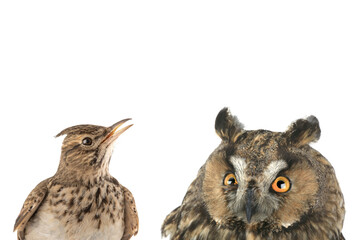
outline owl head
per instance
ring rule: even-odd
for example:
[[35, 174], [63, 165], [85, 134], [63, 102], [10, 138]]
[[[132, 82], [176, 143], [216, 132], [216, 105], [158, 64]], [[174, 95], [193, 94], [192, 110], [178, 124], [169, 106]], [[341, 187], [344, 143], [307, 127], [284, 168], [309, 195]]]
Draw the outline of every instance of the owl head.
[[238, 121], [237, 117], [233, 116], [228, 109], [224, 108], [219, 113], [216, 119], [215, 126], [216, 132], [222, 141], [219, 147], [212, 153], [204, 166], [204, 176], [202, 184], [203, 198], [209, 214], [214, 221], [225, 225], [237, 222], [247, 225], [266, 224], [275, 224], [280, 227], [287, 227], [300, 221], [313, 211], [322, 206], [326, 183], [323, 175], [330, 166], [327, 160], [319, 153], [308, 145], [318, 140], [321, 132], [317, 118], [313, 116], [304, 119], [300, 119], [291, 124], [285, 132], [273, 132], [265, 130], [256, 130], [252, 131], [244, 130], [243, 124]]

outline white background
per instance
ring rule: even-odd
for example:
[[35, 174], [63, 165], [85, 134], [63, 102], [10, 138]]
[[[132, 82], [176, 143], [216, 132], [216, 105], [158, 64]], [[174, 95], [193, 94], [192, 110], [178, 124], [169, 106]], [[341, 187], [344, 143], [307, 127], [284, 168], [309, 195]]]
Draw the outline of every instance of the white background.
[[0, 239], [16, 239], [16, 234], [11, 229], [26, 197], [38, 182], [54, 174], [58, 165], [62, 138], [52, 137], [65, 128], [73, 125], [87, 123], [108, 126], [124, 118], [132, 117], [134, 125], [117, 140], [110, 168], [111, 174], [132, 191], [135, 197], [140, 219], [140, 231], [136, 239], [160, 239], [161, 224], [166, 215], [180, 204], [189, 185], [208, 156], [220, 142], [214, 131], [214, 120], [219, 110], [227, 105], [248, 129], [262, 128], [277, 131], [284, 131], [292, 121], [312, 114], [318, 117], [323, 132], [320, 141], [313, 145], [333, 164], [345, 196], [347, 213], [343, 232], [347, 239], [356, 239], [359, 235], [360, 197], [360, 113], [361, 45], [361, 7], [358, 1], [161, 1], [9, 1], [0, 2], [0, 56], [1, 156]]

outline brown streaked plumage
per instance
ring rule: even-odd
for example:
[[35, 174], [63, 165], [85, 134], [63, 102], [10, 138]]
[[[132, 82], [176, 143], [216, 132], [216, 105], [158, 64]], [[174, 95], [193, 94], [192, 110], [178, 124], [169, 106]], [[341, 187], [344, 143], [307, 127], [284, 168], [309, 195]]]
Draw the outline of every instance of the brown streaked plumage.
[[124, 119], [109, 127], [90, 125], [79, 125], [67, 128], [56, 136], [66, 135], [63, 142], [60, 161], [58, 169], [54, 176], [43, 181], [34, 188], [27, 198], [15, 223], [14, 230], [17, 234], [19, 240], [48, 239], [68, 240], [73, 239], [91, 239], [95, 240], [106, 239], [127, 240], [137, 234], [139, 222], [134, 199], [130, 191], [119, 183], [109, 172], [109, 163], [112, 153], [114, 141], [132, 125], [127, 126], [119, 130], [116, 130], [129, 119]]
[[284, 132], [274, 132], [263, 130], [247, 131], [234, 115], [233, 117], [226, 107], [217, 115], [215, 127], [217, 134], [221, 137], [222, 141], [199, 171], [197, 177], [190, 185], [181, 205], [170, 213], [166, 218], [162, 227], [162, 236], [170, 236], [171, 240], [214, 240], [218, 239], [243, 240], [275, 239], [279, 240], [298, 239], [316, 240], [331, 239], [336, 240], [343, 239], [342, 230], [345, 211], [343, 196], [331, 164], [318, 152], [308, 144], [318, 140], [321, 132], [318, 121], [315, 117], [311, 116], [306, 119], [300, 119], [295, 122]]

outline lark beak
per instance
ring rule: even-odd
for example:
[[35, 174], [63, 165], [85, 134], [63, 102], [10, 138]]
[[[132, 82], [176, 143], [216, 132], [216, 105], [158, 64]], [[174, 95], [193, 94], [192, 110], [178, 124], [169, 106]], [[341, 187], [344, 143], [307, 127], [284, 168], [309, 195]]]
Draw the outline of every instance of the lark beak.
[[108, 134], [104, 139], [102, 142], [102, 143], [106, 142], [109, 144], [116, 140], [117, 138], [129, 128], [134, 125], [132, 124], [120, 129], [118, 128], [121, 126], [126, 122], [132, 119], [130, 118], [126, 118], [128, 119], [124, 119], [116, 123], [109, 127], [111, 130]]

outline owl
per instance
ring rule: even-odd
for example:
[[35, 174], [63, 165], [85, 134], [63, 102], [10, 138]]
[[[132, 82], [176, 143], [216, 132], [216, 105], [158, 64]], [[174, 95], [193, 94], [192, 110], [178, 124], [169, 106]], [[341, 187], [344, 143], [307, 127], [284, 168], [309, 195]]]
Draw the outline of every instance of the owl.
[[295, 121], [285, 132], [274, 132], [266, 130], [244, 130], [244, 126], [230, 112], [228, 108], [224, 108], [219, 113], [215, 122], [215, 131], [222, 140], [220, 144], [209, 157], [205, 164], [201, 167], [196, 178], [189, 187], [181, 205], [170, 213], [166, 218], [162, 226], [162, 237], [170, 236], [171, 240], [189, 239], [196, 240], [228, 239], [247, 240], [275, 239], [279, 240], [288, 239], [306, 240], [343, 239], [342, 230], [345, 212], [343, 195], [340, 188], [333, 168], [326, 158], [308, 144], [318, 140], [321, 132], [317, 118], [313, 116]]

